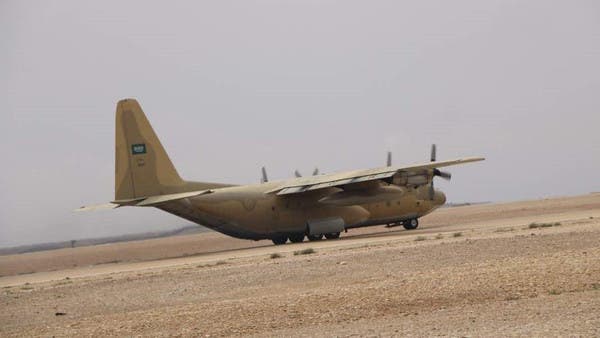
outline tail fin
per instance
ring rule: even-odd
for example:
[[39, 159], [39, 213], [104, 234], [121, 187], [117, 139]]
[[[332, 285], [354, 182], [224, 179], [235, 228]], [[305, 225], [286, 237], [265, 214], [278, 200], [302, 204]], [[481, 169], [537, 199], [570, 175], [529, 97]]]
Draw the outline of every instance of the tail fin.
[[186, 184], [180, 177], [146, 117], [139, 104], [135, 99], [125, 99], [118, 102], [116, 113], [116, 146], [115, 169], [115, 200], [125, 200], [167, 194], [177, 192]]

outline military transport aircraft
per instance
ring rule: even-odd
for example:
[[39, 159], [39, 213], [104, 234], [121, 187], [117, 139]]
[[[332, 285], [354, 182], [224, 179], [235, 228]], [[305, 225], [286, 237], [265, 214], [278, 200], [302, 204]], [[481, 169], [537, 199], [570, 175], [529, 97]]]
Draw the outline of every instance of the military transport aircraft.
[[435, 156], [435, 145], [432, 149], [431, 162], [397, 167], [392, 166], [390, 156], [386, 167], [329, 174], [318, 174], [278, 181], [269, 181], [264, 170], [262, 184], [238, 185], [183, 180], [179, 175], [137, 101], [133, 99], [125, 99], [118, 102], [116, 112], [115, 200], [108, 204], [81, 208], [80, 211], [129, 206], [154, 207], [233, 237], [256, 240], [270, 239], [276, 244], [302, 242], [306, 236], [309, 240], [334, 239], [348, 229], [375, 225], [402, 226], [408, 230], [417, 228], [419, 218], [431, 212], [445, 203], [446, 197], [441, 191], [435, 190], [433, 180], [436, 175], [449, 180], [452, 175], [437, 168], [484, 160], [481, 158], [467, 158], [437, 162]]

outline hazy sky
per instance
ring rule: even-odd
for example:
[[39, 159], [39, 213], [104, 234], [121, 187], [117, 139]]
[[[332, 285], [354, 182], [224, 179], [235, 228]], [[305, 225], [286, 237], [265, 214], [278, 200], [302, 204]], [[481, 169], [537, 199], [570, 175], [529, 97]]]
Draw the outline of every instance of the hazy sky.
[[449, 183], [437, 180], [450, 201], [500, 201], [600, 191], [600, 5], [599, 1], [347, 1], [306, 0], [236, 1], [1, 1], [0, 6], [0, 148], [2, 162], [0, 180], [0, 246], [168, 229], [187, 222], [154, 209], [129, 208], [93, 213], [71, 213], [76, 207], [113, 200], [114, 154], [114, 115], [116, 100], [132, 96], [139, 100], [181, 175], [188, 179], [240, 183], [258, 183], [262, 164], [267, 166], [270, 178], [290, 178], [295, 168], [307, 174], [317, 165], [325, 172], [384, 165], [387, 150], [393, 151], [395, 164], [427, 160], [430, 143], [438, 143], [438, 159], [477, 155], [488, 157], [486, 162], [452, 168], [453, 180]]

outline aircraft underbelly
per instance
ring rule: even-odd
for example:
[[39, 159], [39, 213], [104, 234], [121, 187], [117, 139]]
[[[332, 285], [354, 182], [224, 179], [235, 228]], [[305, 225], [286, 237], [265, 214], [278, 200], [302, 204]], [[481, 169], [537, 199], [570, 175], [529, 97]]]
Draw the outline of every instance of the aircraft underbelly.
[[268, 238], [262, 230], [240, 224], [234, 220], [219, 216], [218, 214], [206, 212], [196, 207], [186, 200], [179, 201], [170, 203], [159, 206], [160, 209], [198, 224], [233, 237], [245, 239], [254, 239], [256, 240]]

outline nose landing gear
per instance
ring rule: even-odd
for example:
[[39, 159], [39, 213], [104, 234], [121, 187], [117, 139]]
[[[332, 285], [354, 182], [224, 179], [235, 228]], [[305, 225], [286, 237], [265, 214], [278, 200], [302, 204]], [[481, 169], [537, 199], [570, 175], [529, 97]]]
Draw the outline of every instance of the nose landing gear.
[[418, 219], [414, 218], [415, 219], [411, 219], [393, 223], [387, 224], [386, 227], [390, 228], [402, 225], [406, 230], [413, 230], [417, 228], [419, 224]]
[[414, 218], [416, 219], [405, 220], [407, 221], [402, 222], [403, 227], [407, 230], [413, 230], [417, 228], [419, 224], [418, 219]]

